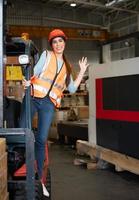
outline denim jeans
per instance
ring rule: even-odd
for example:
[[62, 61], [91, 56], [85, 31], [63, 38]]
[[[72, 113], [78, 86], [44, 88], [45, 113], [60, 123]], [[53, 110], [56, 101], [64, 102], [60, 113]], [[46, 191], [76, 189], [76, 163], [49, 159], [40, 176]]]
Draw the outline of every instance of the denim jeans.
[[[37, 134], [35, 134], [35, 155], [37, 163], [38, 173], [39, 178], [41, 179], [42, 177], [42, 173], [45, 156], [45, 149], [46, 139], [47, 141], [50, 126], [53, 119], [54, 112], [55, 108], [54, 104], [53, 104], [48, 96], [45, 96], [47, 97], [41, 98], [31, 97], [31, 118], [33, 119], [34, 116], [37, 111], [38, 115], [38, 123]], [[23, 107], [24, 109], [22, 109], [20, 121], [20, 127], [22, 128], [26, 128], [25, 119], [25, 115], [26, 117], [25, 110], [24, 105], [25, 103], [23, 99]]]

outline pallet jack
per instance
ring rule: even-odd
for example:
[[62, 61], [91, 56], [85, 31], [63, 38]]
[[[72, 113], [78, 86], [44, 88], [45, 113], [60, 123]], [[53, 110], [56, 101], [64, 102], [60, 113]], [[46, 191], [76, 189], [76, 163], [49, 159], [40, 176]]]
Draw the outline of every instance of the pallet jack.
[[[8, 155], [8, 189], [10, 197], [10, 200], [50, 200], [52, 196], [44, 197], [43, 194], [41, 182], [37, 178], [36, 169], [35, 165], [34, 146], [35, 139], [34, 138], [34, 133], [32, 130], [31, 124], [30, 99], [30, 89], [26, 90], [25, 100], [26, 104], [26, 128], [3, 128], [3, 70], [4, 63], [3, 62], [4, 55], [3, 28], [3, 14], [4, 10], [3, 1], [0, 0], [0, 58], [0, 83], [1, 81], [0, 88], [0, 138], [6, 138], [7, 149]], [[31, 74], [30, 69], [31, 69], [29, 61], [30, 61], [31, 51], [30, 51], [32, 43], [30, 40], [26, 41], [17, 40], [21, 42], [19, 46], [21, 46], [22, 41], [25, 46], [25, 55], [20, 55], [19, 59], [19, 63], [22, 67], [24, 72], [25, 72], [25, 76], [27, 80], [29, 79]], [[46, 160], [45, 158], [43, 177], [44, 181], [50, 195], [51, 184], [50, 183], [50, 174], [48, 168], [48, 161], [49, 163], [48, 154], [48, 146], [46, 143]]]
[[[32, 199], [37, 200], [46, 199], [50, 199], [50, 196], [49, 198], [45, 197], [43, 197], [43, 193], [41, 184], [36, 175], [35, 166], [34, 159], [35, 161], [34, 154], [34, 133], [32, 130], [31, 124], [30, 101], [30, 88], [28, 88], [25, 93], [25, 98], [26, 120], [26, 129], [14, 128], [13, 129], [9, 128], [4, 129], [4, 128], [0, 129], [0, 137], [5, 137], [7, 142], [8, 151], [8, 155], [9, 177], [8, 183], [10, 195], [10, 200], [28, 200]], [[50, 175], [48, 171], [48, 147], [46, 143], [46, 157], [44, 165], [45, 165], [44, 169], [43, 178], [45, 181], [46, 185], [49, 184], [49, 194], [50, 192]], [[20, 63], [22, 67], [25, 74], [26, 79], [29, 79], [30, 75], [30, 68], [31, 68], [28, 62], [29, 60], [29, 55], [25, 54], [27, 55], [21, 55], [20, 58], [27, 59], [28, 60], [25, 65], [25, 62]], [[28, 47], [30, 46], [30, 41], [25, 42]], [[28, 53], [30, 53], [29, 50]]]

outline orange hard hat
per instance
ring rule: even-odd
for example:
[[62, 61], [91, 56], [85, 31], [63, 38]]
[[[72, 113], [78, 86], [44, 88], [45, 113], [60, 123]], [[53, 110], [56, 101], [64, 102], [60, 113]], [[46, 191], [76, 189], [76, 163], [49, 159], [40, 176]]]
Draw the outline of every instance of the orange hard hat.
[[64, 32], [60, 29], [55, 29], [53, 30], [49, 33], [48, 40], [50, 44], [53, 38], [54, 39], [56, 37], [63, 37], [66, 41], [67, 37]]

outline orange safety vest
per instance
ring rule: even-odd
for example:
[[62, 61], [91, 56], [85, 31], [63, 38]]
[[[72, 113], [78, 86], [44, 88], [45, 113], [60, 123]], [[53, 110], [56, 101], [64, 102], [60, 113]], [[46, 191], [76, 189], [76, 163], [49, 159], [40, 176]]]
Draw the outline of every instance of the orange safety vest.
[[57, 72], [58, 67], [57, 64], [57, 59], [55, 54], [51, 51], [47, 51], [47, 58], [44, 66], [41, 73], [38, 77], [35, 76], [31, 78], [31, 84], [33, 85], [32, 90], [32, 95], [35, 97], [42, 98], [46, 96], [47, 95], [49, 95], [50, 98], [56, 107], [60, 107], [61, 99], [61, 98], [63, 95], [63, 91], [66, 87], [65, 81], [67, 75], [66, 66], [64, 62], [59, 72]]

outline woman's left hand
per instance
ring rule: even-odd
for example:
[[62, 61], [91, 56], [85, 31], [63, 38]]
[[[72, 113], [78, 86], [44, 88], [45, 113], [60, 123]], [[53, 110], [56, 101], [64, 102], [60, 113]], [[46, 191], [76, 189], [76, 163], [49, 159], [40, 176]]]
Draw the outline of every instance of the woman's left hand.
[[24, 88], [25, 89], [26, 89], [31, 85], [31, 81], [29, 80], [24, 79], [22, 80], [22, 84]]
[[79, 60], [79, 64], [80, 68], [82, 74], [84, 74], [86, 70], [89, 65], [87, 62], [87, 57], [83, 57], [81, 58], [83, 59]]

